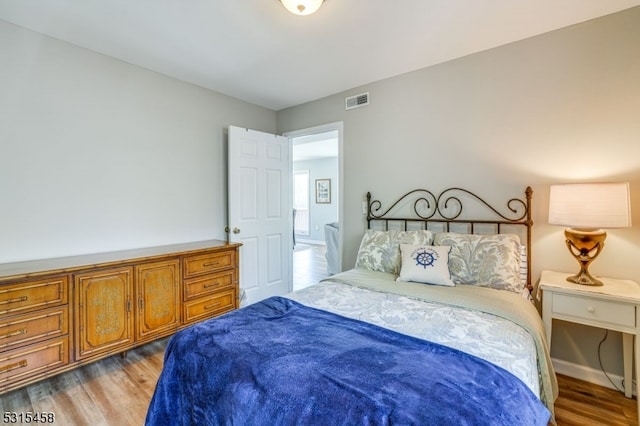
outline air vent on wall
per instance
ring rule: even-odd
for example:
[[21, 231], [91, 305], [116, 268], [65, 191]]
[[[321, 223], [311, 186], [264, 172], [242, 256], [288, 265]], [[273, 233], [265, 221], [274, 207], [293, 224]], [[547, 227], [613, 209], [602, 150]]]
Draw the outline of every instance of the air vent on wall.
[[346, 111], [347, 110], [364, 106], [369, 104], [369, 93], [368, 92], [345, 98]]

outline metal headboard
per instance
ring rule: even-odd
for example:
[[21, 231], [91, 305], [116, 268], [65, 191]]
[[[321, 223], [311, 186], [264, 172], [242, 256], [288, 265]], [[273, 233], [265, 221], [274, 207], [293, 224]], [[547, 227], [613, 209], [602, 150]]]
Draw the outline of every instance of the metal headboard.
[[[502, 212], [471, 191], [461, 188], [453, 187], [444, 190], [437, 194], [425, 189], [416, 189], [408, 192], [399, 198], [384, 211], [380, 200], [372, 200], [371, 192], [367, 192], [367, 228], [371, 230], [373, 225], [381, 226], [384, 230], [395, 229], [407, 230], [411, 228], [431, 229], [435, 228], [441, 232], [465, 232], [473, 234], [498, 234], [509, 228], [517, 227], [524, 231], [520, 238], [526, 240], [527, 270], [527, 288], [532, 291], [531, 270], [531, 249], [532, 209], [531, 205], [533, 190], [528, 186], [524, 192], [525, 198], [511, 198], [506, 203], [506, 209]], [[464, 207], [474, 205], [480, 209], [477, 218], [468, 218], [463, 214]]]

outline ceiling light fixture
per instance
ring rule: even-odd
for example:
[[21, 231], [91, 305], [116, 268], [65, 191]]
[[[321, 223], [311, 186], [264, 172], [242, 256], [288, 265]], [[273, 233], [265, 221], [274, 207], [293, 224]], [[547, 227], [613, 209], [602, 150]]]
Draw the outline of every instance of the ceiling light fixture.
[[323, 4], [324, 0], [280, 0], [284, 7], [292, 13], [298, 15], [309, 15], [315, 13], [320, 7]]

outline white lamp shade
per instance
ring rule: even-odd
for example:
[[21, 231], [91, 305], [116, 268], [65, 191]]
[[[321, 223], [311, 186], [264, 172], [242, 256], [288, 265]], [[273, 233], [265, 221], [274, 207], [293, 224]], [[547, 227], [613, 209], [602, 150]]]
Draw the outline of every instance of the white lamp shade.
[[551, 185], [549, 203], [549, 223], [555, 225], [561, 225], [573, 228], [586, 229], [619, 228], [631, 226], [631, 213], [629, 183], [585, 183], [583, 184], [573, 184]]
[[299, 15], [309, 15], [315, 12], [319, 9], [322, 4], [324, 0], [281, 0], [281, 2], [287, 10], [288, 10], [292, 13]]

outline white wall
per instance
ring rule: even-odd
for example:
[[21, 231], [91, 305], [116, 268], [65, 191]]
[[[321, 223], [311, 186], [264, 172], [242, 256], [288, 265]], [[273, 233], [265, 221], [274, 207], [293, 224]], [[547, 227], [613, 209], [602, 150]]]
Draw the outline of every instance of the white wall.
[[238, 125], [268, 132], [275, 132], [275, 112], [164, 76], [0, 21], [0, 220], [0, 263], [15, 261], [226, 237], [223, 231], [226, 221], [226, 129], [228, 125]]
[[[324, 159], [301, 161], [297, 161], [293, 163], [293, 170], [309, 170], [309, 206], [310, 232], [308, 236], [298, 236], [297, 240], [325, 241], [324, 226], [326, 223], [338, 222], [338, 182], [338, 158], [328, 158]], [[331, 179], [331, 203], [327, 204], [317, 204], [315, 201], [315, 183], [316, 179]]]
[[[565, 247], [561, 227], [547, 225], [548, 188], [551, 183], [578, 181], [631, 181], [634, 228], [610, 230], [606, 248], [591, 268], [593, 274], [640, 280], [640, 270], [637, 265], [640, 254], [640, 70], [640, 6], [626, 11], [340, 93], [320, 100], [278, 112], [278, 132], [284, 132], [336, 121], [344, 121], [344, 236], [343, 267], [353, 267], [359, 242], [366, 226], [360, 207], [368, 190], [377, 198], [388, 201], [418, 186], [441, 190], [451, 186], [463, 186], [496, 203], [508, 196], [519, 195], [529, 184], [534, 188], [533, 273], [536, 278], [543, 269], [577, 271], [577, 264]], [[581, 326], [565, 326], [561, 323], [554, 328], [552, 356], [598, 369], [596, 356], [597, 344], [604, 332]], [[605, 368], [618, 374], [622, 371], [618, 336], [614, 334], [603, 346]], [[370, 92], [371, 105], [348, 111], [344, 110], [344, 97], [365, 92]]]

